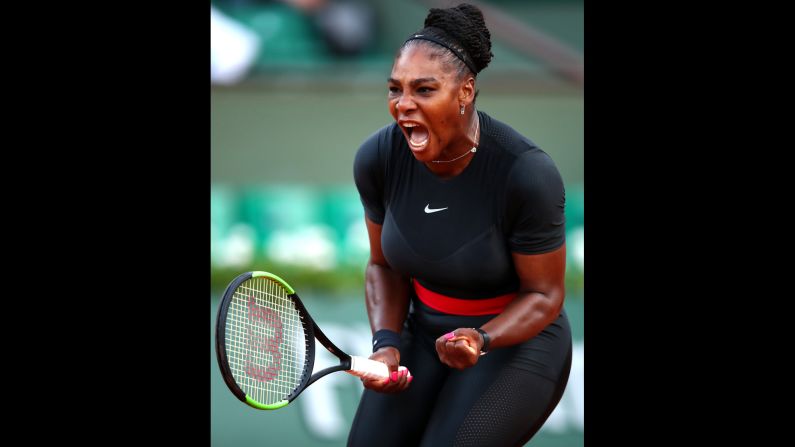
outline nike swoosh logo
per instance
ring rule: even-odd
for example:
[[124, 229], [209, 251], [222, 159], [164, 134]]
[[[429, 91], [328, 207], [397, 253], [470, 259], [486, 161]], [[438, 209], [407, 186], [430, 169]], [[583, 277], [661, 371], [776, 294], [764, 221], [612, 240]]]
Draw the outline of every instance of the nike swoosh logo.
[[429, 208], [429, 204], [427, 204], [424, 210], [425, 213], [429, 213], [428, 214], [437, 212], [448, 209], [449, 207], [434, 209]]

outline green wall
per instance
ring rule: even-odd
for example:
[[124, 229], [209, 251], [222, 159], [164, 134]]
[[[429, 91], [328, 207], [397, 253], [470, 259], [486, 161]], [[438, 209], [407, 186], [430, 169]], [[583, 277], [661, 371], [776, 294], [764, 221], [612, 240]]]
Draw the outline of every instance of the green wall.
[[[324, 86], [315, 84], [311, 87], [287, 86], [216, 88], [211, 89], [211, 182], [236, 186], [269, 183], [351, 184], [353, 158], [356, 150], [365, 138], [392, 120], [386, 109], [386, 88], [365, 84], [359, 89], [332, 84]], [[490, 92], [487, 84], [479, 89], [478, 108], [495, 118], [509, 124], [548, 152], [557, 163], [566, 184], [581, 184], [583, 179], [583, 94], [561, 94]]]

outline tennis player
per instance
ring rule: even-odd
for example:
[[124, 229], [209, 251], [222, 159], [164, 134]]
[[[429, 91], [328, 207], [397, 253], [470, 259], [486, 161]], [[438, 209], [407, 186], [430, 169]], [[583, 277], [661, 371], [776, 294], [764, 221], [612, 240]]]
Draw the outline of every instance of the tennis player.
[[[563, 309], [565, 260], [564, 186], [556, 165], [544, 151], [509, 126], [476, 109], [477, 76], [492, 59], [490, 35], [479, 8], [464, 4], [449, 9], [431, 9], [422, 28], [408, 37], [397, 52], [388, 82], [388, 108], [395, 121], [374, 133], [360, 146], [354, 161], [354, 178], [363, 204], [370, 243], [370, 257], [366, 270], [366, 304], [373, 335], [373, 359], [386, 363], [392, 374], [388, 380], [362, 380], [365, 388], [349, 436], [349, 446], [509, 446], [525, 444], [545, 422], [561, 398], [569, 376], [572, 348], [569, 322]], [[411, 377], [397, 370], [399, 364], [408, 367]]]

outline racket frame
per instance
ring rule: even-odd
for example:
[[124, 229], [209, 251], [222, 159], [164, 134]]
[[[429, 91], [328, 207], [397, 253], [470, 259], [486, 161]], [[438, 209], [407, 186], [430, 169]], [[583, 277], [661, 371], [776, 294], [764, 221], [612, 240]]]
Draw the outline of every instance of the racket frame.
[[[223, 295], [216, 320], [216, 335], [215, 340], [217, 360], [225, 383], [232, 393], [241, 401], [257, 409], [272, 410], [281, 408], [289, 404], [305, 389], [320, 378], [333, 372], [351, 370], [351, 357], [331, 342], [318, 326], [311, 316], [295, 291], [286, 281], [274, 274], [262, 271], [252, 271], [243, 273], [233, 279], [227, 287]], [[259, 277], [263, 277], [276, 282], [285, 288], [289, 292], [286, 296], [294, 302], [303, 326], [306, 345], [306, 360], [300, 383], [284, 400], [271, 404], [263, 404], [252, 399], [237, 385], [228, 362], [225, 342], [226, 326], [226, 316], [234, 294], [238, 287], [246, 281]], [[340, 364], [326, 368], [313, 374], [315, 355], [315, 338], [319, 341], [326, 349], [340, 360]]]

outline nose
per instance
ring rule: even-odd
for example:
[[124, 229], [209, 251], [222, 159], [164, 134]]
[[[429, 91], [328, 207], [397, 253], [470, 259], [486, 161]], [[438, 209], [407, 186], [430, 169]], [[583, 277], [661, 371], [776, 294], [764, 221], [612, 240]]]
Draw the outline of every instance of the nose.
[[396, 111], [400, 114], [404, 114], [408, 111], [412, 110], [416, 108], [416, 104], [409, 98], [404, 95], [398, 98], [395, 104]]

